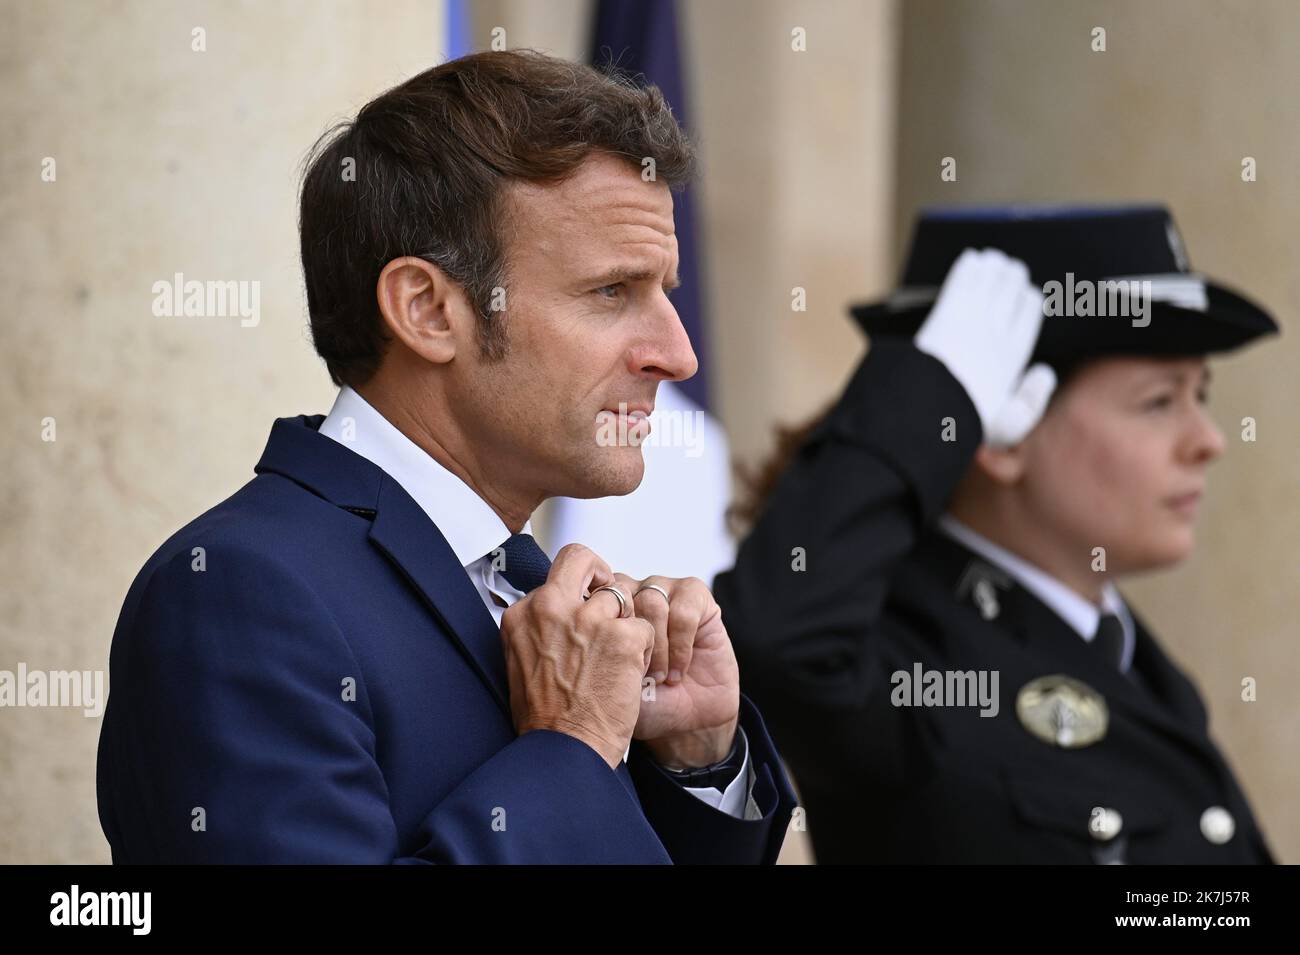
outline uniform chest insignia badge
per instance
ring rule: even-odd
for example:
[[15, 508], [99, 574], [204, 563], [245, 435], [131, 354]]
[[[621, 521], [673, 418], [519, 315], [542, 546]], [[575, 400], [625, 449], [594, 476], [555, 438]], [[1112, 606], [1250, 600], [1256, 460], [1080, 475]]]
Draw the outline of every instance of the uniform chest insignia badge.
[[1020, 722], [1031, 734], [1049, 744], [1068, 749], [1085, 747], [1104, 739], [1108, 728], [1109, 714], [1105, 699], [1093, 688], [1073, 677], [1057, 674], [1037, 678], [1024, 685], [1016, 696], [1016, 713]]

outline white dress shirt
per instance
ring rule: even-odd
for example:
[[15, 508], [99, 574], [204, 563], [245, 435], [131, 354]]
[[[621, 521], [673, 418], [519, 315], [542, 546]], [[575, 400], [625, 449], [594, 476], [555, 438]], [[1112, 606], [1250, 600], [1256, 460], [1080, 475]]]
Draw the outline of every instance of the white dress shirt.
[[[463, 567], [499, 628], [505, 609], [525, 595], [495, 569], [491, 554], [513, 535], [492, 507], [459, 478], [413, 442], [348, 385], [343, 387], [318, 431], [377, 465], [403, 488], [437, 526]], [[749, 818], [754, 810], [747, 810], [754, 775], [746, 741], [746, 756], [741, 771], [723, 793], [714, 788], [682, 787], [709, 805], [737, 818]], [[520, 532], [531, 535], [531, 521]]]
[[1102, 603], [1100, 608], [1039, 568], [986, 538], [946, 512], [939, 518], [938, 525], [941, 530], [1010, 575], [1060, 617], [1087, 642], [1094, 640], [1102, 612], [1115, 614], [1121, 622], [1124, 635], [1120, 669], [1125, 672], [1130, 668], [1135, 646], [1135, 624], [1127, 607], [1113, 583], [1107, 580], [1102, 586]]

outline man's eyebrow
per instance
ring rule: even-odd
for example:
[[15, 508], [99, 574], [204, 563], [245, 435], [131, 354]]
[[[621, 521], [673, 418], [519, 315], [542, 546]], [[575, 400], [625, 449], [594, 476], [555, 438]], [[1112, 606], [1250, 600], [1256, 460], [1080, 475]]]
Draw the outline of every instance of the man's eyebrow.
[[[584, 284], [594, 287], [601, 287], [622, 282], [637, 282], [652, 281], [655, 277], [656, 273], [650, 270], [623, 266], [618, 266], [587, 280]], [[675, 273], [664, 280], [664, 289], [675, 289], [681, 285], [679, 275]]]

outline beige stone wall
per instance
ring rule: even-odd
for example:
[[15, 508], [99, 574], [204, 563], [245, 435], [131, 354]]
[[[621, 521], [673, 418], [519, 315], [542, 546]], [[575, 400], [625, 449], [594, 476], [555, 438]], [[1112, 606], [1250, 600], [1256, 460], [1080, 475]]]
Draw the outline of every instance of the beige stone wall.
[[[440, 4], [419, 0], [375, 4], [366, 2], [56, 3], [0, 2], [0, 113], [6, 141], [0, 159], [0, 286], [4, 468], [0, 480], [0, 669], [105, 669], [112, 630], [128, 585], [147, 556], [174, 530], [248, 481], [275, 416], [327, 410], [334, 390], [308, 343], [296, 239], [296, 175], [301, 156], [327, 126], [383, 88], [435, 63], [443, 40]], [[0, 862], [108, 862], [96, 812], [94, 765], [100, 722], [72, 709], [0, 709]], [[155, 317], [152, 286], [178, 272], [188, 279], [260, 282], [260, 321], [244, 326], [240, 317]], [[206, 30], [206, 53], [192, 50], [192, 29]], [[41, 181], [43, 158], [54, 157], [56, 181]], [[55, 441], [42, 441], [42, 420], [55, 420]]]
[[[1209, 706], [1212, 730], [1240, 777], [1281, 860], [1300, 861], [1300, 764], [1294, 756], [1300, 741], [1300, 606], [1296, 583], [1300, 545], [1300, 279], [1300, 182], [1295, 173], [1300, 147], [1294, 92], [1300, 85], [1300, 6], [1290, 0], [1158, 0], [1064, 4], [1009, 0], [962, 3], [922, 0], [904, 5], [896, 225], [904, 238], [918, 205], [945, 202], [1156, 200], [1168, 203], [1180, 225], [1193, 267], [1248, 292], [1272, 310], [1284, 328], [1284, 337], [1215, 364], [1211, 409], [1229, 441], [1226, 455], [1212, 470], [1197, 554], [1181, 568], [1132, 583], [1125, 589], [1175, 658], [1192, 672]], [[940, 162], [945, 155], [957, 158], [957, 182], [940, 182]], [[1248, 415], [1258, 419], [1258, 442], [1241, 442], [1241, 420]], [[1258, 680], [1258, 701], [1241, 701], [1242, 678]], [[1258, 181], [1242, 182], [1241, 161], [1256, 158]], [[1093, 27], [1106, 29], [1106, 52], [1091, 51]]]

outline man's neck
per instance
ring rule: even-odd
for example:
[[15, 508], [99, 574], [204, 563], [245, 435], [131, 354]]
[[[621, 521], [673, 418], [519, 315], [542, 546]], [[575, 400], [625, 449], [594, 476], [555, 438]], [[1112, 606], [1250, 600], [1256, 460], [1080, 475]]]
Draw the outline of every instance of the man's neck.
[[461, 440], [457, 429], [449, 421], [444, 428], [428, 422], [425, 415], [378, 383], [372, 382], [353, 389], [399, 431], [431, 457], [463, 482], [491, 507], [512, 534], [518, 534], [545, 497], [541, 495], [530, 495], [486, 480], [487, 473], [500, 473], [507, 470], [499, 467], [491, 470], [480, 467], [468, 443]]

